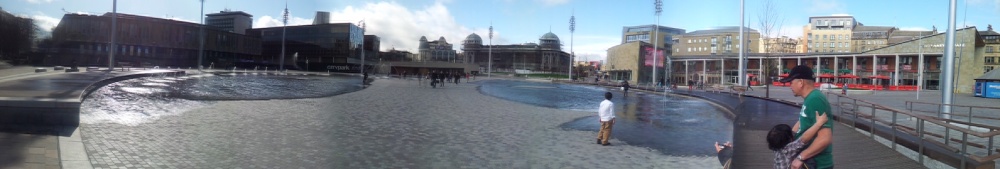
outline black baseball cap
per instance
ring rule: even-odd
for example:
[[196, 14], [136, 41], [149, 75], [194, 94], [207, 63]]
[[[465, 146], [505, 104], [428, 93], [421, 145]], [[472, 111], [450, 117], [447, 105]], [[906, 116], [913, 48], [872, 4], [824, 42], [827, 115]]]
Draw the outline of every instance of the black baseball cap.
[[799, 65], [793, 68], [792, 68], [789, 74], [789, 76], [783, 79], [779, 80], [782, 83], [787, 83], [795, 79], [800, 79], [815, 80], [814, 73], [812, 69], [807, 66], [803, 65]]

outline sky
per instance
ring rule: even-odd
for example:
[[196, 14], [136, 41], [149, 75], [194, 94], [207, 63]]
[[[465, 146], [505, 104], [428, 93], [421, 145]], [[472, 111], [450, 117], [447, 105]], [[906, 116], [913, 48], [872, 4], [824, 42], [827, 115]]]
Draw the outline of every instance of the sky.
[[[537, 43], [540, 36], [551, 31], [562, 40], [564, 51], [577, 53], [577, 60], [604, 60], [608, 48], [620, 44], [622, 27], [652, 24], [684, 29], [689, 32], [723, 26], [738, 26], [740, 22], [740, 0], [663, 0], [662, 13], [656, 17], [652, 0], [394, 0], [288, 0], [287, 6], [291, 14], [289, 25], [311, 24], [316, 11], [331, 12], [331, 22], [337, 23], [366, 21], [366, 35], [378, 35], [381, 39], [381, 50], [397, 49], [415, 52], [421, 35], [433, 40], [443, 37], [460, 52], [461, 41], [473, 32], [480, 35], [485, 43], [504, 44]], [[866, 26], [894, 26], [904, 30], [929, 30], [935, 25], [940, 33], [947, 29], [948, 0], [774, 0], [773, 11], [778, 11], [780, 36], [801, 37], [803, 27], [811, 16], [851, 15]], [[12, 13], [37, 20], [36, 24], [46, 31], [57, 25], [64, 13], [101, 14], [112, 11], [112, 0], [0, 0], [0, 7]], [[117, 5], [118, 12], [139, 15], [172, 19], [196, 23], [200, 22], [201, 0], [120, 0]], [[204, 13], [214, 13], [226, 9], [243, 11], [253, 15], [254, 28], [281, 26], [281, 16], [287, 1], [272, 0], [204, 0]], [[957, 0], [956, 27], [975, 26], [981, 31], [989, 24], [1000, 26], [1000, 0]], [[758, 14], [762, 13], [765, 0], [746, 0], [744, 6], [745, 25], [753, 29], [759, 29]], [[576, 17], [575, 31], [570, 33], [570, 16]], [[488, 35], [491, 24], [494, 29], [492, 41]]]

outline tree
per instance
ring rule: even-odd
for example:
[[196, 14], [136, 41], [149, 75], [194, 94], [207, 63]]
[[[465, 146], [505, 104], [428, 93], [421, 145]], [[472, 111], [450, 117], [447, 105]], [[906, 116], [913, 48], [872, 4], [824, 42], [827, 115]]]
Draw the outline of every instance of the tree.
[[778, 64], [773, 61], [775, 54], [779, 55], [786, 52], [785, 50], [781, 50], [786, 40], [780, 36], [782, 31], [781, 29], [784, 19], [784, 18], [780, 16], [780, 12], [773, 0], [764, 0], [760, 12], [757, 16], [758, 22], [758, 30], [760, 33], [763, 40], [759, 42], [764, 46], [763, 53], [766, 60], [762, 60], [761, 74], [757, 76], [764, 81], [766, 89], [766, 97], [769, 97], [769, 87], [772, 82], [770, 77], [776, 76], [779, 69], [775, 68]]

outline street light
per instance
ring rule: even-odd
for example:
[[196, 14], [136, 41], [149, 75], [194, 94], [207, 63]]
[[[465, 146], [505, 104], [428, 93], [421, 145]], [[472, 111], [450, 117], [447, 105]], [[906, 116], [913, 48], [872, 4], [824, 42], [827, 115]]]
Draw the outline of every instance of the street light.
[[657, 68], [656, 68], [658, 64], [657, 59], [659, 57], [659, 53], [657, 51], [658, 46], [659, 46], [658, 42], [659, 36], [658, 38], [659, 22], [659, 17], [662, 11], [662, 0], [655, 0], [654, 3], [656, 20], [656, 24], [653, 29], [654, 29], [653, 44], [653, 58], [651, 82], [655, 82], [656, 80], [657, 75], [656, 74]]
[[[114, 54], [117, 50], [116, 43], [116, 31], [117, 26], [116, 22], [117, 16], [117, 0], [113, 0], [113, 5], [112, 21], [111, 32], [111, 39], [110, 50], [109, 54], [108, 67], [109, 71], [115, 70], [114, 69]], [[74, 65], [75, 67], [75, 62]]]
[[489, 58], [488, 63], [488, 67], [487, 71], [488, 77], [491, 77], [492, 71], [491, 73], [492, 65], [492, 46], [493, 30], [492, 21], [491, 24], [489, 28], [489, 43], [488, 56]]
[[570, 61], [569, 68], [569, 74], [568, 78], [571, 82], [573, 80], [572, 77], [572, 73], [573, 61], [575, 58], [575, 53], [573, 49], [573, 44], [574, 40], [573, 38], [575, 31], [575, 9], [572, 16], [571, 14], [570, 22], [571, 40], [571, 55], [569, 61]]
[[279, 60], [279, 70], [282, 71], [284, 70], [283, 67], [284, 66], [285, 54], [286, 33], [288, 16], [289, 14], [287, 6], [287, 0], [286, 0], [285, 7], [283, 14], [283, 18], [282, 37], [282, 47]]
[[204, 51], [204, 38], [205, 40], [204, 27], [205, 23], [204, 22], [204, 0], [200, 0], [201, 4], [201, 15], [199, 15], [200, 21], [201, 19], [201, 23], [199, 26], [199, 50], [198, 67], [199, 71], [203, 71], [202, 66], [203, 68], [202, 63]]

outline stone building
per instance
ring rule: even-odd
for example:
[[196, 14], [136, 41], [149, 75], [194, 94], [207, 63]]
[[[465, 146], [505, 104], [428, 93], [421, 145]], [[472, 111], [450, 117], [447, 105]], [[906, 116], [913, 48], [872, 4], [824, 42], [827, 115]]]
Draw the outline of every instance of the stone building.
[[992, 27], [992, 25], [988, 25], [987, 30], [978, 32], [982, 39], [985, 44], [984, 48], [983, 63], [983, 73], [988, 72], [992, 70], [1000, 68], [1000, 33], [995, 32]]
[[863, 24], [855, 20], [854, 16], [817, 16], [809, 18], [809, 23], [803, 27], [803, 37], [805, 37], [805, 51], [808, 53], [844, 53], [851, 52], [851, 42], [852, 30], [857, 26], [863, 26]]
[[227, 9], [218, 13], [206, 14], [205, 22], [207, 27], [240, 34], [245, 34], [247, 29], [251, 29], [253, 24], [252, 15], [241, 11], [231, 11]]
[[653, 45], [640, 41], [635, 41], [614, 46], [607, 50], [607, 62], [600, 66], [601, 72], [608, 76], [606, 80], [617, 81], [628, 81], [633, 84], [644, 84], [657, 81], [663, 77], [665, 71], [664, 66], [665, 61], [663, 55], [664, 49], [658, 50], [660, 56], [655, 63], [657, 70], [657, 77], [652, 77], [652, 71], [654, 63], [652, 57], [654, 56]]
[[447, 42], [444, 37], [440, 37], [437, 41], [428, 41], [426, 37], [422, 36], [420, 39], [418, 51], [420, 57], [419, 57], [418, 61], [441, 61], [457, 63], [458, 62], [465, 62], [458, 59], [456, 52], [453, 48], [453, 45]]
[[[469, 63], [473, 63], [480, 66], [480, 72], [486, 72], [489, 65], [492, 65], [492, 72], [513, 72], [516, 70], [522, 70], [537, 73], [568, 73], [570, 64], [570, 54], [562, 50], [562, 44], [558, 36], [550, 32], [542, 35], [539, 39], [539, 43], [531, 43], [500, 45], [493, 45], [483, 44], [483, 40], [479, 35], [474, 33], [467, 36], [462, 45], [463, 56]], [[492, 62], [490, 62], [490, 51], [492, 51]]]
[[[61, 65], [69, 65], [74, 62], [80, 66], [103, 66], [108, 64], [108, 57], [110, 52], [115, 52], [114, 63], [129, 63], [136, 66], [185, 67], [197, 67], [199, 55], [199, 30], [201, 25], [195, 23], [166, 19], [118, 13], [116, 16], [111, 13], [101, 15], [65, 14], [52, 33], [55, 54], [45, 60], [46, 64]], [[249, 60], [261, 55], [261, 38], [214, 29], [205, 29], [204, 51], [203, 66], [228, 67], [236, 65], [243, 60]], [[110, 44], [111, 17], [117, 17], [117, 48], [112, 48]]]
[[[703, 30], [699, 30], [683, 34], [677, 36], [677, 44], [674, 45], [673, 51], [673, 55], [705, 55], [728, 54], [734, 53], [738, 54], [741, 47], [739, 43], [739, 27], [734, 26]], [[744, 33], [746, 37], [747, 53], [755, 53], [759, 52], [760, 40], [760, 33], [753, 29], [745, 28]]]

